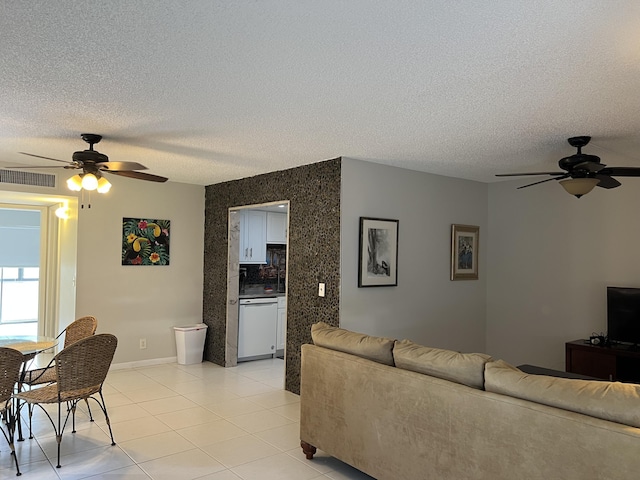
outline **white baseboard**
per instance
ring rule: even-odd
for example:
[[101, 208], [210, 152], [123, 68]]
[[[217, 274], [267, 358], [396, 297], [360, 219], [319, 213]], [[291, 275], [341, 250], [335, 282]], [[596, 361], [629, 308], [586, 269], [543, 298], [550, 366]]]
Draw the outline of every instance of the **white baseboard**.
[[177, 363], [177, 355], [172, 357], [159, 358], [153, 359], [113, 364], [112, 364], [109, 370], [118, 370], [149, 366], [171, 363]]

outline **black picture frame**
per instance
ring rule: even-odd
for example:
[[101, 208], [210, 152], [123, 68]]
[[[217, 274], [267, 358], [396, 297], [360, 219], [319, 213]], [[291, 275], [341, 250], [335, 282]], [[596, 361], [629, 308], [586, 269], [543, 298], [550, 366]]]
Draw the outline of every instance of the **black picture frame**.
[[358, 288], [394, 286], [398, 286], [398, 244], [399, 220], [365, 217], [360, 217]]

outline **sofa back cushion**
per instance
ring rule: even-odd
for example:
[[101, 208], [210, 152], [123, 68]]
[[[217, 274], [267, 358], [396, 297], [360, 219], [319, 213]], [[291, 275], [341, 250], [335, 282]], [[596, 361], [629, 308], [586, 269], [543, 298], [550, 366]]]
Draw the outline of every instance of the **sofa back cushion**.
[[392, 366], [394, 365], [392, 350], [394, 345], [394, 339], [371, 336], [331, 326], [323, 322], [312, 325], [311, 330], [312, 339], [315, 345], [355, 355], [380, 363]]
[[479, 389], [484, 389], [484, 366], [492, 358], [488, 355], [477, 353], [461, 353], [453, 351], [422, 346], [407, 340], [396, 341], [393, 351], [394, 361], [397, 367], [444, 379]]
[[494, 392], [580, 413], [599, 418], [640, 428], [640, 385], [601, 381], [595, 381], [561, 378], [539, 375], [527, 374], [503, 361], [488, 362], [485, 367], [485, 390]]

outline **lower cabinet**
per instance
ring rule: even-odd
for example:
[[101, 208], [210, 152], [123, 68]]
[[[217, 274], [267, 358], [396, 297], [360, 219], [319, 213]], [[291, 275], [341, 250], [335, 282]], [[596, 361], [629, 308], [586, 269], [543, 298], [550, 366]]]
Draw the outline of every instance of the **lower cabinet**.
[[284, 351], [286, 339], [286, 328], [287, 324], [286, 319], [287, 312], [286, 301], [286, 297], [278, 297], [278, 316], [276, 334], [276, 349]]
[[565, 343], [566, 354], [566, 371], [611, 381], [631, 382], [636, 383], [640, 382], [640, 351], [632, 346], [623, 346], [607, 347], [590, 345], [587, 340], [583, 339]]

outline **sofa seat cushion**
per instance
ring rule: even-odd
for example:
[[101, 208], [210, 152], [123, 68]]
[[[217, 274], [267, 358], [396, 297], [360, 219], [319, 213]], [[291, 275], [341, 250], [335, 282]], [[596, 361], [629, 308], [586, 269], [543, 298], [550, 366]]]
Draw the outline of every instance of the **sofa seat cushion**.
[[640, 385], [615, 382], [595, 381], [561, 378], [539, 375], [527, 374], [502, 360], [488, 362], [485, 367], [485, 390], [527, 400], [566, 410], [572, 411], [615, 422], [640, 428]]
[[323, 347], [351, 354], [390, 366], [394, 365], [392, 350], [394, 345], [394, 339], [371, 336], [331, 326], [323, 322], [315, 323], [311, 328], [311, 334], [314, 344]]
[[479, 389], [484, 389], [484, 372], [485, 364], [492, 358], [488, 355], [477, 353], [463, 353], [418, 345], [408, 340], [396, 341], [393, 351], [394, 360], [396, 367], [444, 379]]

